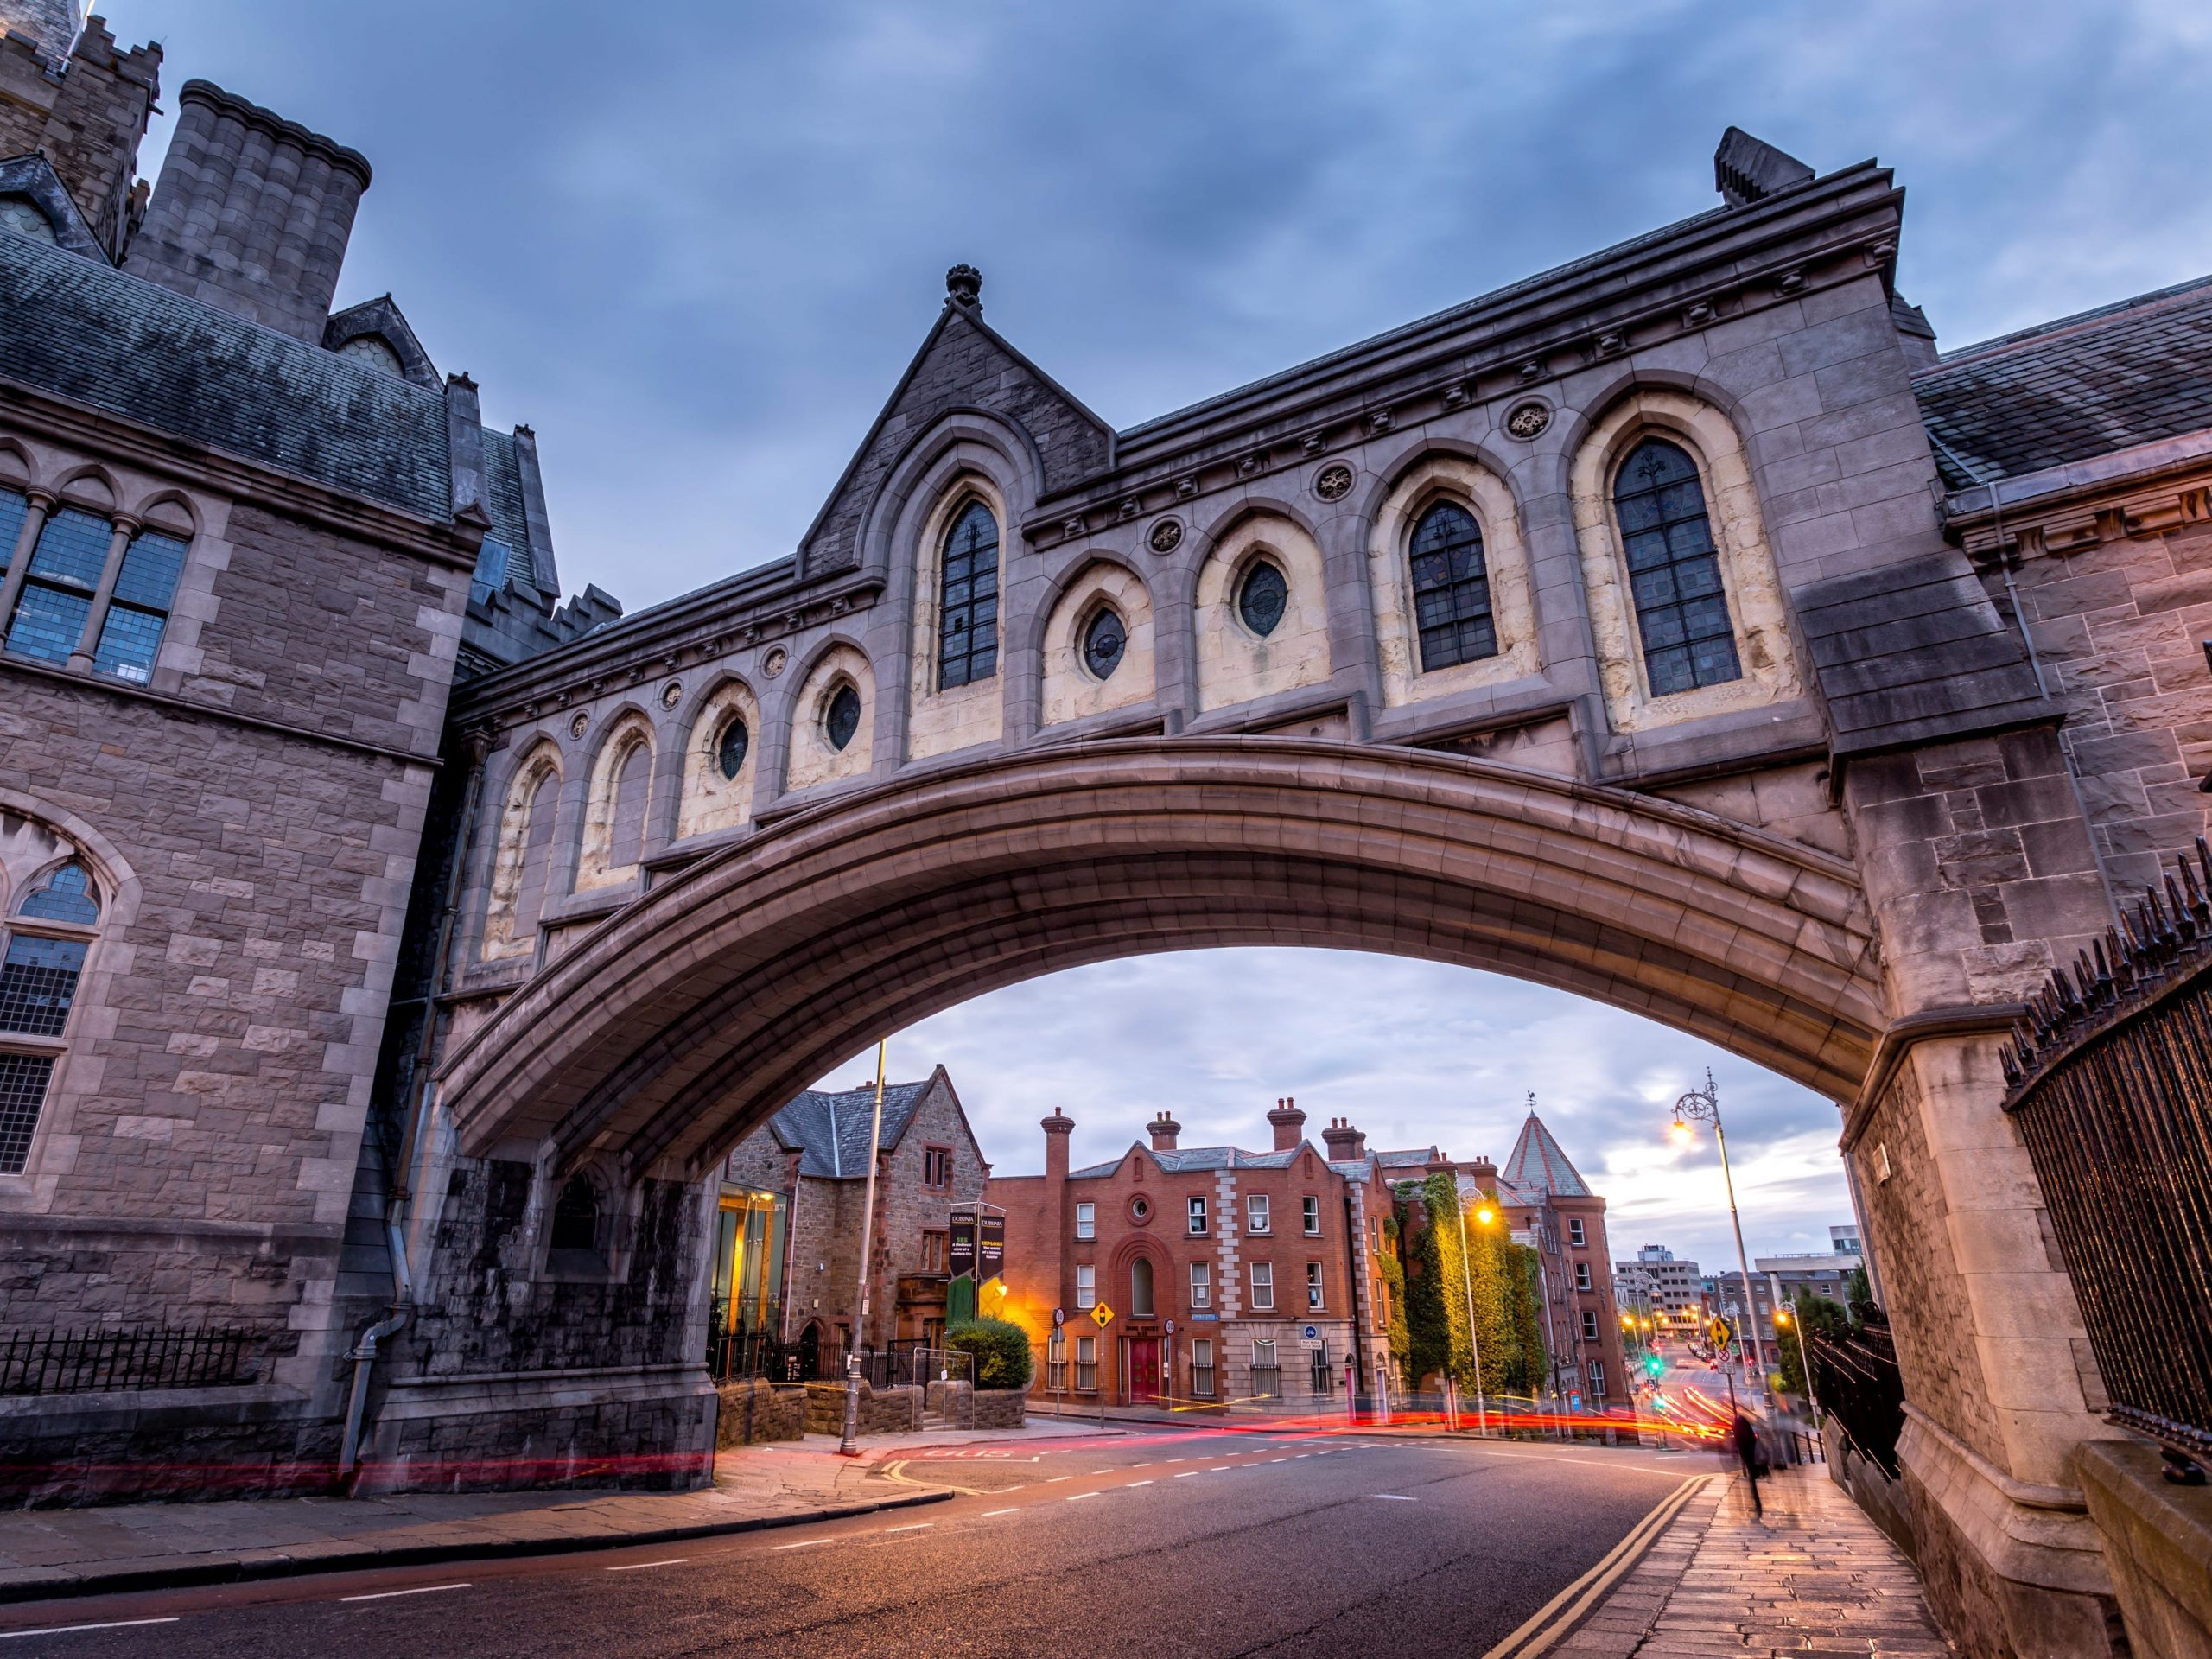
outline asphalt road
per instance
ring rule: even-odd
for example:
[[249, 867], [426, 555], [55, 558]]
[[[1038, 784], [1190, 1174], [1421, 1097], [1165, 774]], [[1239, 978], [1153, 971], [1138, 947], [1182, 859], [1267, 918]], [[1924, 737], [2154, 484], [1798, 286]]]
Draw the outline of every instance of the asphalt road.
[[968, 1488], [947, 1502], [848, 1521], [618, 1552], [337, 1575], [0, 1608], [0, 1659], [31, 1653], [136, 1659], [270, 1656], [573, 1655], [598, 1659], [734, 1653], [788, 1659], [861, 1654], [1223, 1656], [1482, 1655], [1592, 1567], [1687, 1478], [1716, 1466], [1707, 1454], [1326, 1435], [1264, 1436], [1177, 1430], [908, 1459], [885, 1466], [893, 1480]]

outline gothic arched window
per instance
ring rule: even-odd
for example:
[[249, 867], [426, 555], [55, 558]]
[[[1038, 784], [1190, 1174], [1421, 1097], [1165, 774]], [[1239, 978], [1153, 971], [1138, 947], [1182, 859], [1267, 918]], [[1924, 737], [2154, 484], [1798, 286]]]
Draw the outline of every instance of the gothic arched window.
[[621, 758], [613, 778], [609, 811], [610, 836], [607, 862], [611, 869], [626, 868], [639, 862], [643, 855], [652, 755], [651, 744], [641, 741], [632, 745]]
[[1615, 478], [1614, 497], [1651, 694], [1656, 696], [1741, 678], [1732, 621], [1701, 483], [1692, 458], [1677, 444], [1656, 437], [1645, 439], [1630, 454]]
[[0, 928], [0, 1175], [23, 1173], [54, 1068], [61, 1058], [71, 1012], [99, 914], [98, 893], [83, 865], [73, 861], [60, 865], [27, 893], [9, 925]]
[[553, 1209], [549, 1232], [549, 1250], [558, 1253], [595, 1253], [602, 1249], [600, 1227], [601, 1205], [597, 1187], [588, 1175], [581, 1172], [571, 1176], [562, 1188]]
[[1139, 1256], [1132, 1262], [1129, 1316], [1137, 1319], [1149, 1319], [1154, 1314], [1154, 1277], [1153, 1265], [1148, 1258]]
[[1498, 648], [1481, 531], [1472, 513], [1456, 503], [1443, 500], [1430, 507], [1416, 524], [1409, 549], [1414, 600], [1422, 671], [1433, 671], [1495, 655]]
[[940, 589], [938, 690], [948, 690], [990, 677], [995, 672], [999, 588], [999, 530], [990, 510], [979, 501], [971, 501], [957, 516], [944, 547]]

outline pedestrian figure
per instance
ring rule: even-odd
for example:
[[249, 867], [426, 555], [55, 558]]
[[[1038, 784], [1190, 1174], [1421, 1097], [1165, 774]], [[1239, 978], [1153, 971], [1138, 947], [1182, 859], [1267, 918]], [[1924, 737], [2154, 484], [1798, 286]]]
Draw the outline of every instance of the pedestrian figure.
[[1763, 1504], [1758, 1488], [1758, 1480], [1769, 1469], [1755, 1427], [1746, 1415], [1738, 1411], [1735, 1418], [1733, 1428], [1734, 1443], [1746, 1480], [1755, 1516], [1763, 1519]]

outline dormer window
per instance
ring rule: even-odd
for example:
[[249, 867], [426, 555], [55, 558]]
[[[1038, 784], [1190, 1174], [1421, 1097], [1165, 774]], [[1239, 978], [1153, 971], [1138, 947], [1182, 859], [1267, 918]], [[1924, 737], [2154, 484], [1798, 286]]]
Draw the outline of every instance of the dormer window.
[[381, 334], [364, 334], [349, 340], [338, 348], [339, 353], [365, 365], [397, 378], [404, 378], [404, 367], [400, 355]]

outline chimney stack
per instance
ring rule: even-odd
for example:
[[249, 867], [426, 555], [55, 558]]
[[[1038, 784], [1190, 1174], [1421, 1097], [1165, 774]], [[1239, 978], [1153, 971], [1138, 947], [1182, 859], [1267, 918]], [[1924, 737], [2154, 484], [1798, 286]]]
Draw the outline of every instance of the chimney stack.
[[1274, 1128], [1274, 1150], [1281, 1151], [1296, 1147], [1302, 1141], [1305, 1114], [1295, 1107], [1294, 1098], [1278, 1099], [1277, 1107], [1268, 1114], [1268, 1121]]
[[1161, 1110], [1148, 1126], [1152, 1149], [1156, 1152], [1176, 1150], [1177, 1138], [1181, 1126], [1166, 1111]]
[[371, 183], [371, 166], [360, 154], [198, 79], [180, 90], [177, 123], [144, 225], [131, 242], [124, 268], [161, 285], [320, 346], [359, 198]]
[[1070, 1138], [1076, 1123], [1056, 1106], [1051, 1115], [1039, 1122], [1046, 1137], [1046, 1174], [1048, 1180], [1065, 1181], [1070, 1167]]
[[1354, 1161], [1365, 1155], [1364, 1135], [1351, 1125], [1348, 1119], [1332, 1119], [1322, 1135], [1332, 1162]]

